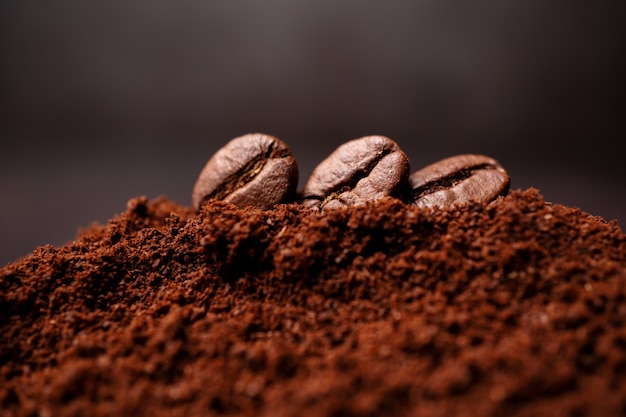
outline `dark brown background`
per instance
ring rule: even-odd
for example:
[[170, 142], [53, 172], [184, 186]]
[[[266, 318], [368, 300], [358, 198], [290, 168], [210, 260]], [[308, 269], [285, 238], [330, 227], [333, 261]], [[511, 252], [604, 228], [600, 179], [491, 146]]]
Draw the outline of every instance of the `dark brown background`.
[[230, 138], [255, 130], [276, 135], [291, 146], [300, 164], [301, 185], [317, 163], [343, 141], [369, 134], [383, 134], [395, 139], [410, 157], [413, 169], [457, 153], [484, 153], [498, 159], [511, 174], [513, 188], [537, 187], [549, 201], [578, 207], [593, 214], [626, 223], [626, 170], [619, 141], [624, 137], [624, 102], [619, 83], [624, 69], [624, 2], [605, 0], [590, 2], [551, 1], [415, 1], [363, 2], [352, 1], [178, 2], [133, 0], [95, 3], [68, 1], [59, 5], [9, 1], [0, 3], [0, 266], [46, 243], [58, 245], [71, 240], [78, 229], [123, 211], [127, 200], [137, 195], [164, 196], [188, 205], [192, 186], [205, 161]]

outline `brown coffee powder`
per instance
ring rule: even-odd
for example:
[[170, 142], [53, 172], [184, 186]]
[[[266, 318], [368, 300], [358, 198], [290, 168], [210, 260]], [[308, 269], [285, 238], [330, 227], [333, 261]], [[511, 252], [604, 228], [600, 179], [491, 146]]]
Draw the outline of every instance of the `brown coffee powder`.
[[626, 237], [617, 225], [564, 206], [546, 203], [534, 189], [513, 192], [489, 205], [434, 211], [422, 210], [391, 199], [317, 214], [293, 203], [265, 212], [211, 201], [197, 214], [166, 200], [133, 199], [125, 212], [103, 226], [94, 226], [63, 248], [46, 246], [0, 270], [0, 408], [5, 416], [190, 416], [213, 415], [310, 416], [422, 415], [427, 416], [626, 416]]

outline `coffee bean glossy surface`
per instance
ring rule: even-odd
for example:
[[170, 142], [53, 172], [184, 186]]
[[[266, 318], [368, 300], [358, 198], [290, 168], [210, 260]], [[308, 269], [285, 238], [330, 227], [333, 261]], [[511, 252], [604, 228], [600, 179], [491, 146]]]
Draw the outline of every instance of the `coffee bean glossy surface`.
[[410, 202], [420, 207], [448, 207], [465, 204], [472, 202], [487, 203], [508, 192], [510, 181], [508, 174], [500, 164], [492, 158], [482, 155], [464, 154], [444, 159], [415, 172], [409, 177], [410, 193]]
[[409, 160], [394, 141], [384, 136], [369, 136], [352, 140], [340, 146], [315, 168], [304, 188], [302, 196], [304, 204], [308, 206], [323, 209], [360, 205], [379, 199], [385, 196], [399, 196], [407, 183], [409, 168]]
[[268, 209], [279, 203], [286, 202], [295, 195], [298, 179], [298, 171], [297, 164], [288, 146], [277, 138], [272, 136], [258, 133], [254, 133], [238, 137], [232, 140], [214, 154], [204, 167], [199, 176], [192, 192], [192, 206], [198, 210], [207, 199], [217, 199], [240, 206], [252, 206], [262, 209]]

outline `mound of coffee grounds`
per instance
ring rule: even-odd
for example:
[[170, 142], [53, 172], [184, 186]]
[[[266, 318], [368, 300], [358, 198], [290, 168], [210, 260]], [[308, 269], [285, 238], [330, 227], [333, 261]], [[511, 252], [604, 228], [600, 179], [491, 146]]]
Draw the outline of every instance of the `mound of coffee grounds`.
[[196, 213], [164, 199], [131, 199], [126, 211], [104, 225], [94, 225], [65, 247], [44, 246], [0, 271], [0, 408], [5, 416], [199, 416], [203, 415], [316, 416], [426, 415], [431, 416], [626, 416], [626, 237], [615, 222], [607, 222], [572, 208], [545, 202], [536, 190], [530, 189], [499, 198], [490, 204], [438, 210], [421, 209], [390, 198], [362, 206], [315, 212], [295, 203], [264, 211], [211, 201]]

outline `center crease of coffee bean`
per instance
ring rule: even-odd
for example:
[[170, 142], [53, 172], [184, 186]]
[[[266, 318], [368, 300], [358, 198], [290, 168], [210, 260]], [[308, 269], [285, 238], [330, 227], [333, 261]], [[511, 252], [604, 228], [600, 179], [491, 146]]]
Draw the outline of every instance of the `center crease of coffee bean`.
[[471, 177], [477, 170], [491, 170], [496, 169], [496, 166], [489, 164], [481, 164], [475, 166], [466, 168], [453, 173], [425, 184], [412, 190], [411, 191], [411, 196], [414, 200], [428, 194], [431, 194], [443, 189], [448, 189]]
[[308, 199], [321, 200], [323, 201], [322, 206], [332, 200], [341, 200], [340, 195], [351, 190], [363, 179], [367, 177], [378, 163], [386, 156], [393, 151], [389, 149], [382, 149], [376, 153], [376, 156], [361, 169], [355, 172], [355, 174], [336, 184], [331, 188], [330, 188], [326, 197], [320, 196], [312, 196], [306, 198]]
[[260, 153], [252, 159], [236, 172], [230, 176], [218, 187], [211, 193], [205, 197], [204, 201], [213, 198], [218, 199], [222, 199], [236, 190], [246, 185], [251, 182], [253, 178], [259, 174], [269, 159], [276, 158], [283, 158], [289, 156], [286, 151], [279, 149], [274, 149], [274, 145], [270, 145], [265, 153]]

